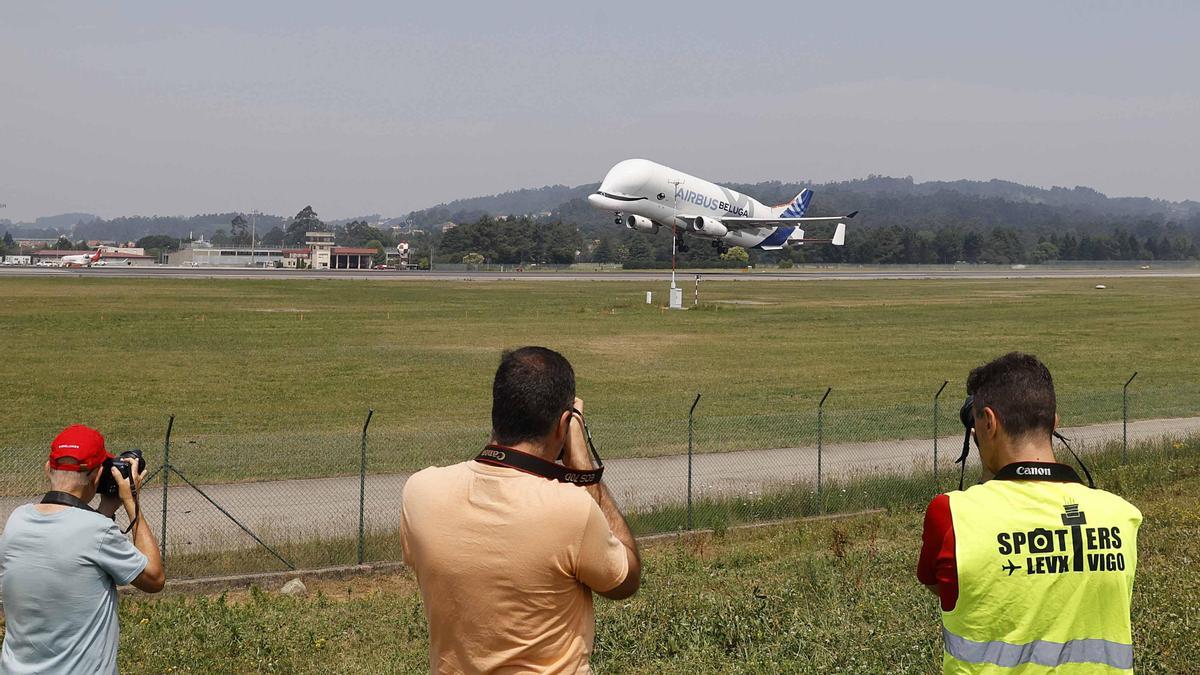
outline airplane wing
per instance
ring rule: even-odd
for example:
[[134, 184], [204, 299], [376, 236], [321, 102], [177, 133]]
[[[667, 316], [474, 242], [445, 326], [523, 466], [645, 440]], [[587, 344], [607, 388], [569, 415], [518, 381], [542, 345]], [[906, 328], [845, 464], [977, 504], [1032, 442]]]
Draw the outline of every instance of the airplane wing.
[[783, 225], [795, 224], [807, 222], [838, 221], [854, 218], [857, 214], [858, 210], [842, 216], [818, 217], [778, 218], [721, 217], [719, 219], [728, 229], [733, 230], [767, 227], [777, 227]]

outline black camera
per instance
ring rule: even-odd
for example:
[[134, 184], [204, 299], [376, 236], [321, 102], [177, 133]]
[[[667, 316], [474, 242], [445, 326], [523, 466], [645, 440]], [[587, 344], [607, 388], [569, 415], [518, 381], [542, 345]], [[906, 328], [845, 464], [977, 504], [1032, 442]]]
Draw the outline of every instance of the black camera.
[[960, 464], [960, 474], [959, 489], [962, 491], [965, 477], [965, 467], [970, 447], [972, 435], [972, 431], [975, 427], [974, 410], [974, 395], [968, 395], [959, 411], [960, 420], [964, 428], [964, 436], [962, 450], [960, 455], [956, 462]]
[[970, 430], [974, 428], [974, 413], [973, 409], [974, 403], [974, 399], [973, 395], [968, 395], [965, 400], [960, 410], [960, 420], [966, 430]]
[[105, 460], [101, 473], [101, 477], [97, 489], [97, 493], [103, 496], [108, 495], [114, 496], [119, 494], [119, 488], [116, 480], [112, 475], [110, 469], [115, 466], [126, 480], [132, 480], [133, 475], [140, 472], [146, 464], [141, 449], [133, 449], [121, 453], [117, 458]]

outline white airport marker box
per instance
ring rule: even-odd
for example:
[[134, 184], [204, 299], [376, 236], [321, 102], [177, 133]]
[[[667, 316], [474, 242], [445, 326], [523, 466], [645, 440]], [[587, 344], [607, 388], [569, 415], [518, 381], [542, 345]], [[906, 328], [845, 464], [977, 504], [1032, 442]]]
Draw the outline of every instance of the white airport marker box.
[[669, 294], [669, 309], [682, 309], [682, 288], [672, 287]]

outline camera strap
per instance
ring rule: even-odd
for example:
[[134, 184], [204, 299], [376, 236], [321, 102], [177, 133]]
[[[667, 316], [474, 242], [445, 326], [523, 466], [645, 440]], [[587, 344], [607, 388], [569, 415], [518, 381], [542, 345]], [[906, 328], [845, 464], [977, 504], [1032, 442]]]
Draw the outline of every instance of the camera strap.
[[[60, 491], [48, 491], [40, 503], [66, 506], [80, 509], [95, 513], [100, 513], [89, 505], [73, 495], [69, 493]], [[121, 533], [128, 534], [134, 525], [132, 521], [129, 526]], [[140, 502], [138, 502], [136, 508], [135, 513], [140, 514]], [[115, 514], [112, 516], [105, 516], [115, 521]], [[134, 520], [136, 522], [136, 514]]]
[[[487, 445], [474, 460], [488, 465], [512, 468], [533, 475], [560, 482], [586, 486], [600, 483], [604, 470], [604, 464], [596, 449], [588, 426], [581, 412], [572, 406], [569, 410], [573, 417], [577, 417], [583, 429], [586, 444], [597, 468], [586, 471], [576, 470], [515, 449], [493, 444]], [[561, 460], [566, 446], [557, 458]]]
[[[1086, 465], [1080, 457], [1069, 444], [1068, 439], [1057, 431], [1053, 431], [1053, 436], [1059, 440], [1070, 452], [1085, 474], [1089, 488], [1095, 489], [1096, 486], [1092, 476]], [[1077, 475], [1075, 480], [1078, 480]]]
[[[964, 486], [966, 461], [968, 456], [974, 428], [974, 395], [968, 395], [960, 409], [960, 420], [964, 427], [964, 436], [962, 450], [960, 456], [956, 461], [960, 466], [960, 473], [959, 490], [963, 490]], [[1087, 479], [1088, 486], [1093, 489], [1096, 487], [1092, 476], [1086, 465], [1072, 447], [1066, 438], [1055, 429], [1051, 435], [1060, 441], [1068, 450], [1083, 471]], [[1081, 482], [1072, 469], [1073, 482]], [[978, 448], [978, 442], [976, 438], [976, 445]]]
[[560, 482], [586, 486], [599, 483], [603, 472], [603, 466], [589, 471], [579, 471], [512, 448], [496, 445], [487, 445], [475, 459], [475, 461], [493, 466], [512, 468], [533, 475]]
[[98, 512], [80, 499], [69, 493], [61, 491], [49, 491], [45, 495], [40, 503], [58, 505], [76, 508], [96, 513]]
[[1021, 480], [1072, 483], [1079, 483], [1083, 482], [1076, 471], [1068, 465], [1052, 462], [1043, 462], [1021, 461], [1008, 464], [995, 474], [994, 480]]
[[[1062, 482], [1083, 482], [1071, 467], [1060, 464], [1053, 464], [1054, 467], [1060, 467], [1054, 476], [1066, 476], [1060, 472], [1063, 468], [1071, 474], [1066, 477], [1040, 478], [1033, 476], [1001, 476], [1008, 467], [1003, 468], [994, 478], [1003, 479], [1041, 479]], [[1083, 471], [1089, 487], [1095, 490], [1096, 486], [1094, 480], [1087, 466], [1071, 446], [1067, 438], [1057, 431], [1053, 431], [1052, 435], [1065, 446]], [[972, 435], [971, 428], [966, 428], [962, 453], [956, 462], [960, 464], [960, 475], [959, 490], [964, 489], [965, 467]], [[1009, 465], [1015, 469], [1021, 463]]]

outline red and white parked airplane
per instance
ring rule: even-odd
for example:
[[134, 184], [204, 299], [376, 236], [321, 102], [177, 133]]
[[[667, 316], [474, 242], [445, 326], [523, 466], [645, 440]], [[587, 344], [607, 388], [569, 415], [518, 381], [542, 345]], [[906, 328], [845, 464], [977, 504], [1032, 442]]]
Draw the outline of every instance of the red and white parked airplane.
[[64, 256], [60, 261], [60, 266], [65, 267], [90, 267], [100, 261], [102, 252], [99, 248], [92, 253]]

